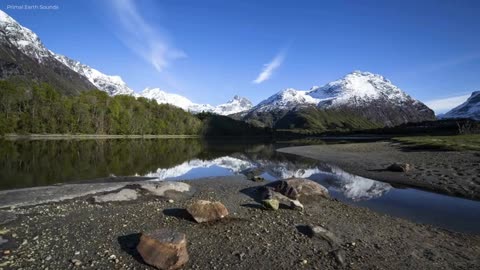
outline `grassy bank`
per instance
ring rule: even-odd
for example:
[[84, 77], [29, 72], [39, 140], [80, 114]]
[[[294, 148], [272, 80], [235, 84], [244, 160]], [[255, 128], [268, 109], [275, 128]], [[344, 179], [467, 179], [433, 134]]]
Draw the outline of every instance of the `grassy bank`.
[[446, 150], [453, 150], [457, 151], [468, 150], [480, 150], [480, 134], [475, 134], [473, 135], [467, 135], [445, 136], [426, 136], [404, 137], [400, 137], [394, 138], [394, 140], [408, 145], [413, 147], [432, 148]]

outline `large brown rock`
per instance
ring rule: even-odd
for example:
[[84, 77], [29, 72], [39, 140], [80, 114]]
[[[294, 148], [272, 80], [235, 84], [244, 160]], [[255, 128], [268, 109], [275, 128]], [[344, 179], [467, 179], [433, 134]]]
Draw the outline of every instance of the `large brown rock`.
[[144, 261], [148, 264], [163, 270], [172, 270], [179, 269], [188, 262], [189, 258], [187, 250], [187, 242], [185, 234], [169, 229], [165, 228], [163, 229], [156, 230], [150, 233], [142, 233], [137, 249]]
[[298, 178], [285, 179], [287, 180], [278, 181], [275, 185], [275, 191], [276, 191], [294, 200], [310, 197], [317, 197], [328, 198], [329, 194], [327, 189], [321, 185], [315, 182], [308, 179]]
[[196, 222], [200, 223], [205, 222], [209, 222], [221, 219], [225, 217], [229, 214], [227, 208], [220, 202], [213, 202], [205, 200], [198, 200], [187, 206], [187, 210]]

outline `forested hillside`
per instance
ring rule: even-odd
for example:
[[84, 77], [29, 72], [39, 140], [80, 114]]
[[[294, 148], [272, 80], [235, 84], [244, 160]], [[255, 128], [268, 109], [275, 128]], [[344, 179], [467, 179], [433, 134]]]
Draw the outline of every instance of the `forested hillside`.
[[0, 81], [0, 134], [16, 133], [21, 134], [38, 134], [42, 133], [57, 134], [181, 134], [189, 135], [200, 134], [202, 127], [202, 122], [196, 117], [174, 106], [159, 104], [153, 100], [122, 95], [111, 97], [105, 92], [96, 90], [87, 91], [75, 96], [65, 96], [48, 84], [39, 84], [32, 87], [24, 87], [20, 84], [9, 81]]

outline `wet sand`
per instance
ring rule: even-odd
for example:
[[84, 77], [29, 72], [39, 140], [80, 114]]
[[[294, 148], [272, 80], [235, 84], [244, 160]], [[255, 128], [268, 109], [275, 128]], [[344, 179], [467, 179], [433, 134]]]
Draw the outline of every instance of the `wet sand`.
[[[397, 143], [387, 142], [370, 142], [364, 143], [320, 145], [292, 147], [279, 149], [276, 151], [312, 158], [327, 163], [337, 165], [347, 172], [371, 179], [390, 183], [415, 187], [431, 191], [472, 199], [480, 200], [480, 152], [474, 151], [445, 151], [418, 149], [403, 146]], [[413, 164], [414, 169], [406, 173], [391, 172], [383, 170], [394, 162]]]
[[[171, 203], [167, 199], [144, 194], [138, 200], [97, 204], [91, 202], [92, 194], [64, 201], [33, 206], [13, 208], [5, 210], [17, 214], [17, 219], [1, 226], [3, 237], [11, 241], [0, 248], [10, 250], [10, 255], [0, 258], [1, 269], [153, 269], [143, 263], [135, 250], [140, 232], [153, 230], [164, 227], [172, 228], [187, 235], [190, 260], [184, 269], [414, 269], [480, 269], [480, 236], [451, 232], [426, 225], [421, 225], [374, 212], [367, 209], [348, 205], [333, 199], [318, 199], [305, 202], [304, 212], [288, 209], [273, 211], [265, 210], [254, 200], [253, 191], [260, 183], [251, 182], [242, 176], [212, 178], [185, 182], [192, 185], [196, 191], [192, 197], [176, 194], [168, 195], [175, 201]], [[194, 199], [220, 200], [230, 210], [230, 217], [220, 222], [208, 224], [196, 224], [184, 209]], [[345, 266], [341, 266], [334, 258], [332, 250], [326, 241], [303, 234], [306, 225], [322, 225], [335, 234], [340, 240], [345, 253]], [[81, 266], [73, 266], [71, 259], [81, 260]]]

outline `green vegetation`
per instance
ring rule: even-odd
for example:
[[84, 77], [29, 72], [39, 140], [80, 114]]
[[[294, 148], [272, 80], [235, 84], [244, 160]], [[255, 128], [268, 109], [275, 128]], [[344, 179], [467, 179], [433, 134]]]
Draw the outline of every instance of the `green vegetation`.
[[270, 136], [274, 132], [269, 128], [258, 127], [252, 124], [230, 118], [230, 117], [218, 115], [210, 113], [201, 113], [196, 116], [203, 121], [203, 125], [202, 134], [207, 137], [218, 136], [240, 136], [244, 137], [259, 136]]
[[154, 172], [161, 168], [170, 168], [198, 156], [204, 150], [204, 142], [198, 139], [105, 139], [103, 140], [0, 140], [0, 189], [5, 189], [54, 184], [61, 182], [99, 178], [114, 175], [120, 176], [143, 175]]
[[465, 150], [480, 150], [480, 134], [472, 135], [441, 136], [428, 136], [406, 137], [398, 137], [393, 140], [404, 143], [409, 146], [413, 147], [428, 148], [446, 150], [454, 150], [458, 151]]
[[358, 130], [362, 130], [378, 128], [382, 126], [381, 124], [375, 123], [364, 118], [353, 114], [353, 113], [340, 112], [332, 110], [322, 110], [311, 107], [290, 112], [281, 118], [275, 125], [275, 129], [287, 129], [294, 130], [299, 133], [303, 133], [306, 132], [310, 134], [329, 132], [348, 132]]
[[202, 127], [202, 122], [196, 117], [174, 106], [159, 104], [155, 101], [142, 98], [137, 98], [130, 96], [120, 96], [110, 97], [104, 92], [96, 90], [86, 91], [76, 96], [68, 96], [60, 94], [57, 90], [46, 84], [35, 85], [31, 88], [21, 87], [14, 83], [7, 81], [0, 81], [0, 135], [12, 133], [21, 134], [141, 134], [176, 134], [191, 135], [200, 134]]

